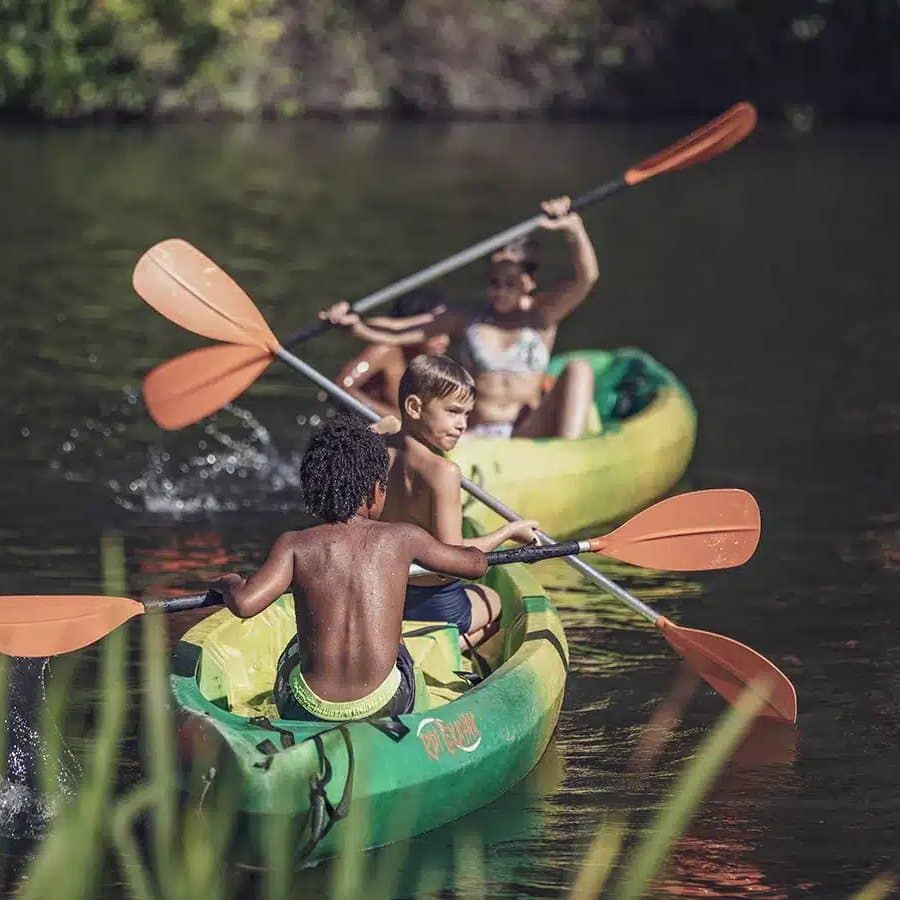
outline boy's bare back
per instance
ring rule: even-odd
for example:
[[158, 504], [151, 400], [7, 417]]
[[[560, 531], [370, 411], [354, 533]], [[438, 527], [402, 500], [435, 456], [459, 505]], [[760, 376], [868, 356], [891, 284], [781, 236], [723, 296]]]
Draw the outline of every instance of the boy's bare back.
[[264, 565], [241, 588], [241, 604], [245, 614], [252, 615], [289, 587], [294, 592], [301, 666], [306, 682], [322, 699], [345, 702], [366, 695], [380, 685], [396, 662], [409, 565], [413, 562], [464, 578], [477, 578], [485, 572], [485, 557], [476, 549], [443, 545], [422, 529], [410, 524], [384, 523], [356, 515], [346, 522], [325, 524], [303, 531], [287, 532], [277, 540]]

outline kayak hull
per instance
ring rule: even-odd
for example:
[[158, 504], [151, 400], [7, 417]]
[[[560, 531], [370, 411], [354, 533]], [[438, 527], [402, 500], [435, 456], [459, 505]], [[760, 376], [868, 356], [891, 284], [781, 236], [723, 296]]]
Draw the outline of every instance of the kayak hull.
[[187, 632], [174, 650], [171, 683], [179, 724], [178, 741], [185, 769], [203, 769], [203, 753], [213, 742], [219, 759], [227, 755], [228, 787], [251, 845], [263, 858], [278, 829], [297, 866], [335, 855], [344, 840], [356, 849], [379, 846], [429, 831], [491, 802], [523, 778], [538, 762], [554, 732], [564, 692], [568, 660], [566, 640], [557, 612], [529, 570], [522, 565], [493, 570], [487, 578], [503, 597], [502, 630], [479, 651], [493, 672], [473, 687], [458, 673], [472, 668], [459, 654], [456, 629], [439, 623], [404, 623], [405, 640], [416, 664], [417, 698], [413, 714], [368, 722], [308, 724], [279, 720], [265, 687], [274, 679], [274, 662], [294, 627], [292, 599], [286, 595], [264, 613], [250, 620], [238, 620], [226, 611], [217, 612]]
[[[465, 475], [524, 517], [537, 519], [545, 532], [559, 536], [576, 533], [589, 526], [619, 520], [644, 507], [671, 489], [683, 477], [696, 441], [697, 415], [688, 393], [675, 376], [647, 354], [633, 348], [613, 351], [582, 351], [554, 357], [550, 371], [557, 375], [569, 360], [586, 359], [595, 369], [595, 406], [599, 408], [603, 431], [577, 439], [475, 438], [463, 441], [451, 455]], [[614, 412], [616, 381], [629, 365], [639, 366], [653, 384], [653, 395], [640, 410], [619, 419]], [[464, 513], [489, 531], [501, 526], [503, 520], [471, 497], [464, 495]]]

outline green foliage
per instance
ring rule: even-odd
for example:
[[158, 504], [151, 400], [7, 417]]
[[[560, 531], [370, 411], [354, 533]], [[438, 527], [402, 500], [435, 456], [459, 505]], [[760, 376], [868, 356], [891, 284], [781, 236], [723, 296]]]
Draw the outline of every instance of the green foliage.
[[772, 5], [745, 0], [701, 0], [691, 3], [615, 0], [459, 0], [449, 5], [441, 0], [306, 0], [302, 4], [283, 0], [0, 0], [0, 111], [59, 119], [108, 113], [148, 116], [184, 113], [294, 116], [306, 112], [353, 113], [379, 111], [410, 115], [489, 114], [606, 111], [710, 111], [748, 96], [767, 110], [810, 121], [818, 109], [831, 114], [900, 114], [895, 48], [900, 35], [900, 6], [891, 0], [845, 5], [827, 0], [790, 0]]
[[281, 36], [282, 24], [272, 14], [274, 0], [34, 0], [0, 0], [0, 107], [13, 112], [63, 119], [105, 112], [132, 114], [162, 113], [187, 107], [200, 110], [216, 108], [249, 113], [259, 105], [258, 87], [272, 63], [267, 54]]
[[105, 113], [144, 115], [227, 112], [245, 115], [382, 112], [409, 115], [554, 113], [712, 111], [747, 96], [767, 111], [810, 121], [819, 110], [832, 115], [899, 115], [900, 93], [895, 48], [900, 37], [900, 6], [892, 0], [852, 4], [821, 0], [788, 0], [774, 5], [743, 0], [680, 2], [609, 0], [456, 0], [451, 5], [439, 0], [307, 0], [301, 4], [281, 0], [0, 0], [0, 110], [58, 119]]

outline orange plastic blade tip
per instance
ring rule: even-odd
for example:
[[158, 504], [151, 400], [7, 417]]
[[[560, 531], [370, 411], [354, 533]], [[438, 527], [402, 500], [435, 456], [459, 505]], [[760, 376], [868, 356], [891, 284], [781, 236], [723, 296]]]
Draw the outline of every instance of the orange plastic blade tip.
[[707, 160], [723, 153], [742, 140], [754, 130], [757, 120], [757, 112], [751, 103], [742, 102], [735, 105], [718, 117], [672, 145], [644, 160], [624, 173], [626, 184], [634, 185], [661, 173], [685, 168]]
[[136, 292], [163, 316], [188, 330], [211, 339], [263, 348], [274, 348], [278, 346], [277, 340], [252, 300], [218, 265], [186, 241], [176, 238], [162, 241], [145, 252], [133, 271], [133, 285]]
[[0, 653], [10, 656], [25, 657], [44, 657], [62, 654], [82, 648], [102, 638], [128, 620], [143, 613], [145, 608], [142, 604], [129, 598], [82, 595], [0, 596]]
[[231, 344], [207, 347], [186, 353], [154, 368], [143, 381], [143, 392], [146, 405], [155, 422], [166, 430], [176, 430], [195, 423], [217, 411], [243, 393], [265, 370], [274, 358], [269, 352], [257, 348]]
[[765, 692], [763, 705], [757, 715], [785, 722], [795, 723], [797, 715], [797, 703], [796, 692], [791, 682], [774, 664], [752, 649], [730, 638], [713, 633], [678, 626], [661, 616], [656, 624], [668, 642], [707, 683], [730, 703], [734, 703], [747, 687]]
[[759, 506], [752, 495], [740, 489], [716, 489], [686, 493], [668, 498], [637, 514], [609, 535], [596, 539], [597, 552], [635, 565], [669, 571], [695, 571], [727, 568], [741, 565], [751, 558], [758, 545], [761, 527]]

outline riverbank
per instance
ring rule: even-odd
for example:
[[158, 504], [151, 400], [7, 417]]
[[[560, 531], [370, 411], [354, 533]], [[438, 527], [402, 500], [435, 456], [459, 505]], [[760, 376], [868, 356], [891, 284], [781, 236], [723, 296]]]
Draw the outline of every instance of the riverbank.
[[253, 117], [360, 116], [455, 118], [564, 117], [627, 118], [715, 112], [742, 98], [752, 99], [767, 117], [786, 119], [804, 130], [818, 119], [900, 117], [900, 63], [894, 50], [900, 37], [900, 6], [884, 3], [849, 5], [813, 0], [794, 0], [776, 5], [752, 4], [744, 0], [630, 4], [620, 0], [527, 0], [523, 2], [460, 0], [451, 5], [432, 0], [338, 4], [325, 0], [295, 4], [280, 0], [174, 0], [162, 9], [146, 0], [126, 0], [113, 4], [55, 3], [36, 0], [15, 20], [0, 24], [0, 115], [67, 121], [88, 118], [249, 116]]

